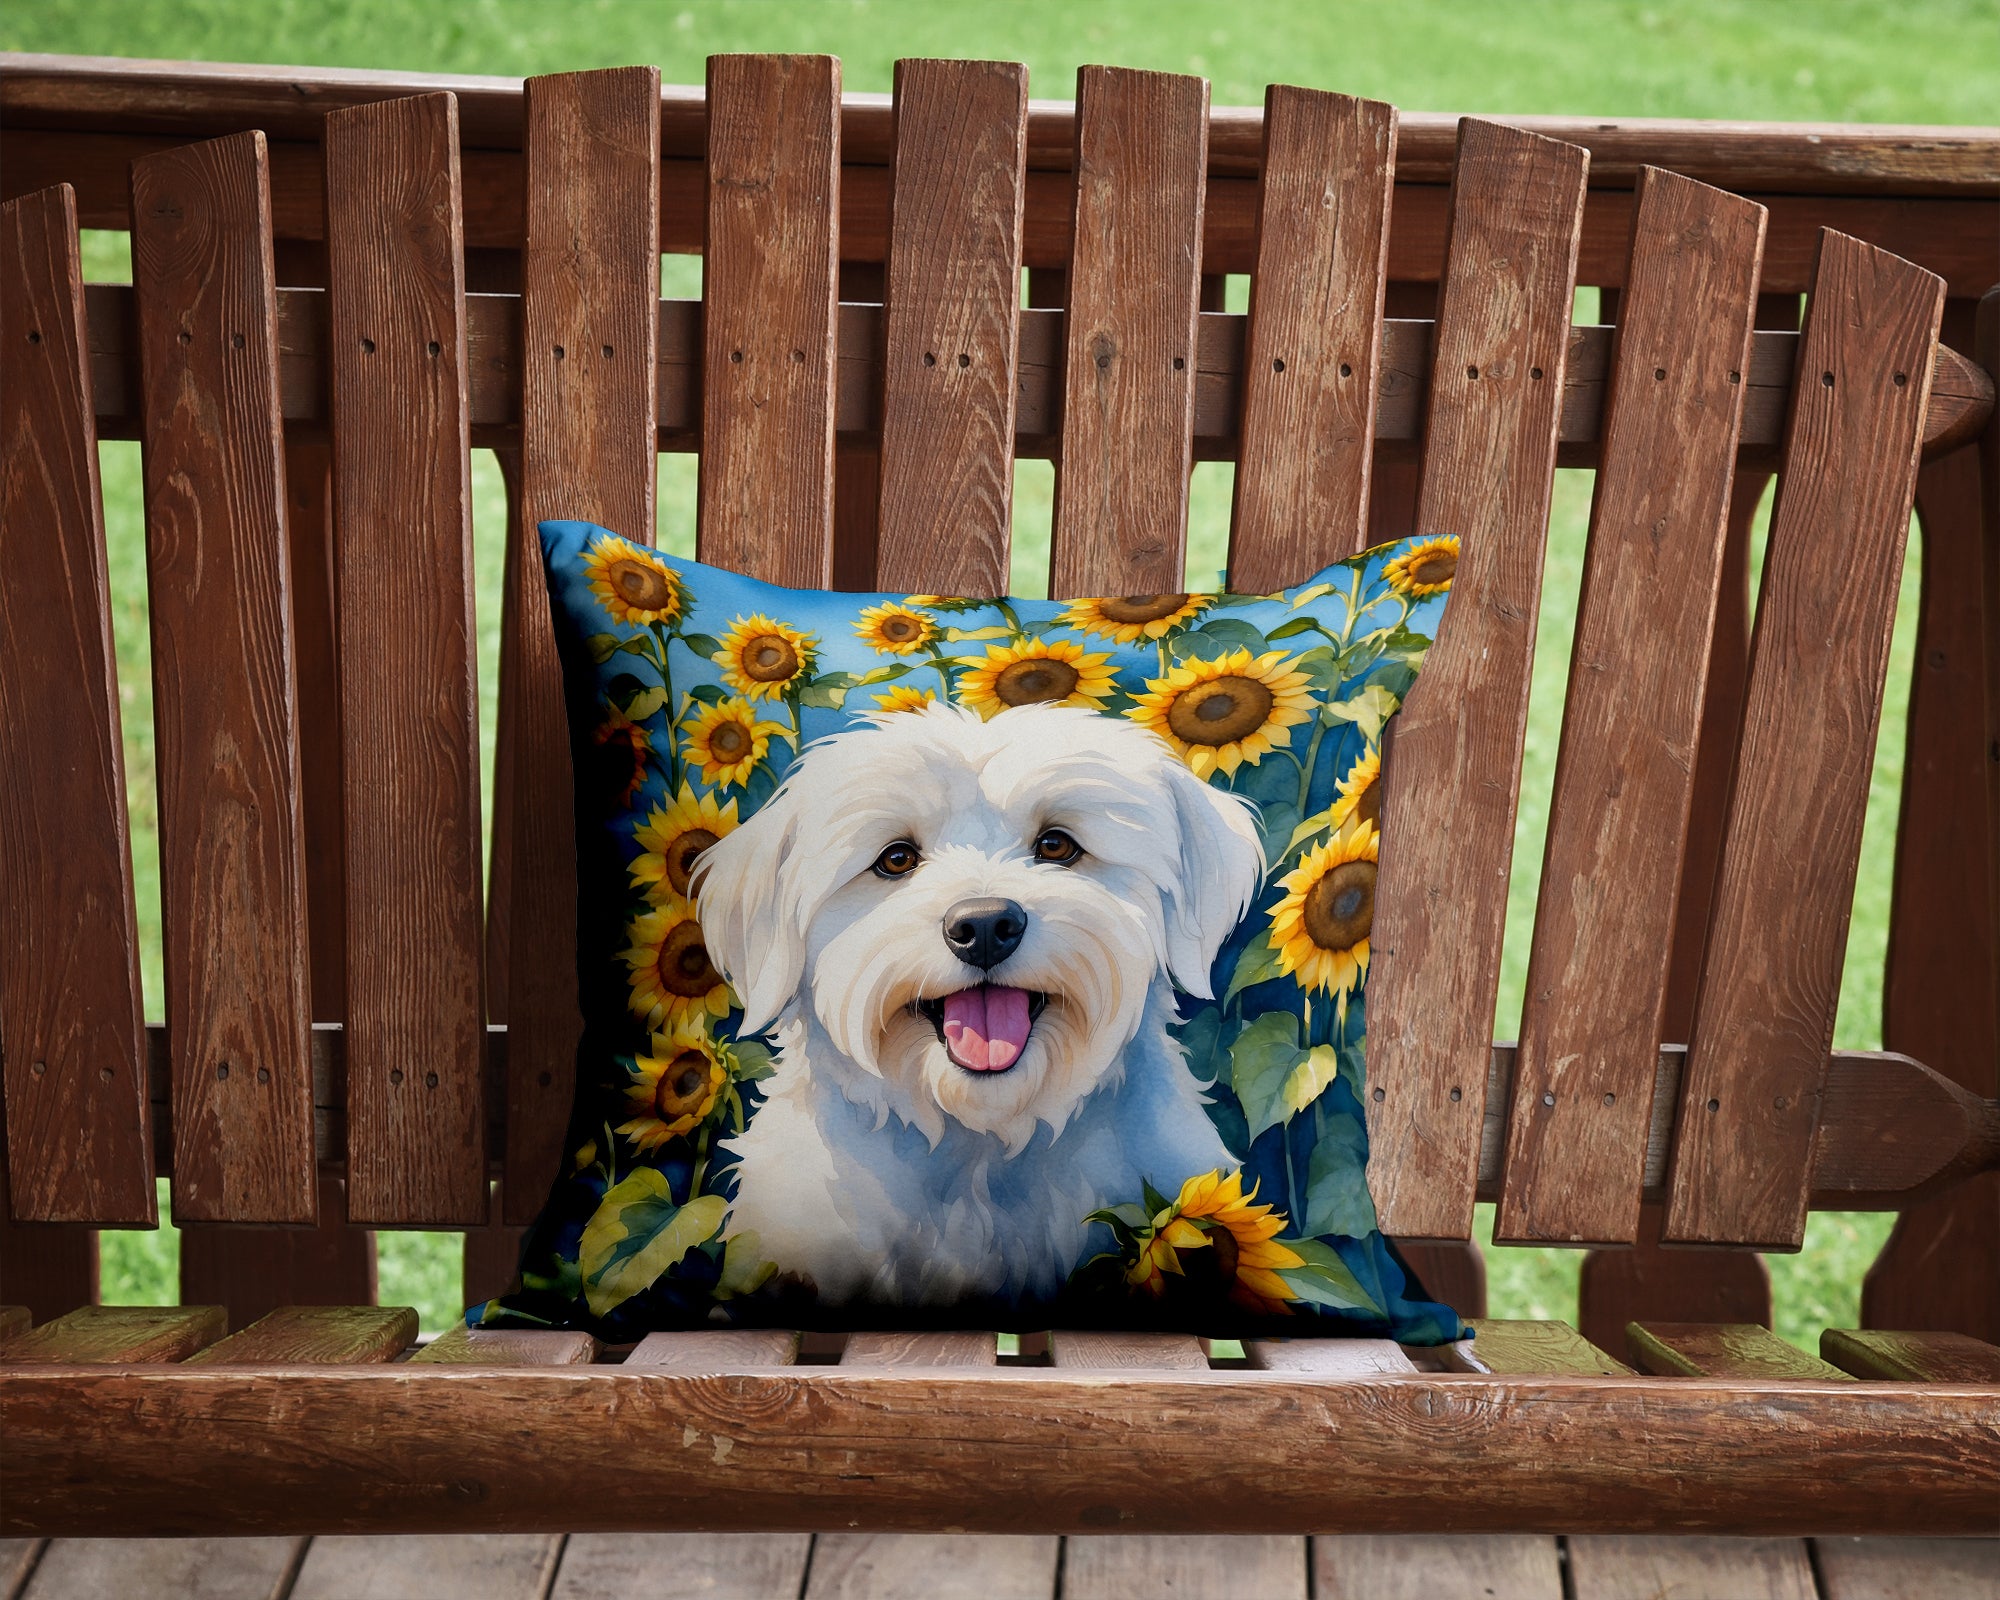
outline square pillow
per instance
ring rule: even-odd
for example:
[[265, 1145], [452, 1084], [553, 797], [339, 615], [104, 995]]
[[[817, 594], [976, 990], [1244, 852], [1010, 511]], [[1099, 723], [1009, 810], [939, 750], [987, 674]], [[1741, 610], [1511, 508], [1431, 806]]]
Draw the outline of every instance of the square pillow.
[[518, 1283], [469, 1315], [484, 1325], [587, 1327], [608, 1340], [707, 1326], [1167, 1329], [1216, 1336], [1349, 1333], [1426, 1344], [1464, 1336], [1459, 1317], [1425, 1297], [1379, 1232], [1366, 1178], [1365, 997], [1381, 808], [1381, 736], [1419, 672], [1451, 586], [1459, 541], [1421, 536], [1366, 552], [1276, 596], [1165, 594], [1066, 602], [792, 591], [656, 552], [585, 522], [540, 525], [565, 678], [576, 781], [582, 1041], [562, 1172], [525, 1242]]

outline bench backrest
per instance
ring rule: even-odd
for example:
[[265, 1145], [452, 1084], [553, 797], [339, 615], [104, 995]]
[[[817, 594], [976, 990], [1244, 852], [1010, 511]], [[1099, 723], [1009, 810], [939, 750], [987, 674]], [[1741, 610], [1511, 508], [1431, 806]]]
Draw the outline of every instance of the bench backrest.
[[[1231, 583], [1265, 590], [1408, 527], [1464, 540], [1449, 619], [1396, 733], [1372, 981], [1369, 1109], [1384, 1230], [1405, 1237], [1465, 1238], [1476, 1194], [1500, 1200], [1503, 1237], [1630, 1241], [1643, 1192], [1667, 1198], [1670, 1239], [1796, 1247], [1809, 1203], [1904, 1193], [1992, 1154], [1981, 1108], [1908, 1061], [1829, 1055], [1904, 536], [1922, 448], [1976, 427], [1992, 383], [1936, 341], [1945, 283], [1886, 251], [1828, 230], [1808, 265], [1770, 270], [1765, 206], [1654, 168], [1633, 190], [1615, 329], [1572, 327], [1588, 152], [1512, 125], [1465, 120], [1436, 210], [1444, 254], [1433, 319], [1387, 321], [1398, 118], [1385, 104], [1274, 87], [1248, 174], [1214, 177], [1202, 80], [1097, 67], [1079, 74], [1066, 238], [1034, 237], [1026, 70], [980, 61], [900, 64], [882, 193], [843, 193], [839, 64], [823, 57], [717, 57], [706, 85], [701, 303], [659, 301], [661, 240], [692, 225], [663, 149], [658, 73], [638, 68], [530, 80], [523, 99], [520, 294], [467, 294], [466, 163], [452, 93], [350, 104], [324, 119], [324, 289], [276, 289], [270, 150], [261, 132], [150, 150], [132, 164], [133, 289], [83, 291], [68, 187], [10, 200], [0, 230], [0, 918], [8, 1173], [16, 1219], [145, 1224], [164, 1168], [182, 1221], [314, 1221], [325, 1168], [344, 1166], [348, 1216], [387, 1227], [482, 1224], [496, 1172], [513, 1221], [530, 1215], [558, 1156], [577, 1032], [567, 742], [533, 525], [578, 516], [650, 538], [658, 451], [699, 449], [699, 556], [779, 583], [986, 593], [1007, 587], [1014, 457], [1054, 455], [1053, 594], [1156, 592], [1182, 583], [1192, 462], [1236, 459]], [[152, 1042], [143, 1023], [95, 448], [99, 421], [144, 438], [169, 1021]], [[1519, 1049], [1490, 1040], [1552, 485], [1559, 461], [1599, 469]], [[490, 880], [482, 875], [468, 446], [501, 446], [511, 505]], [[1729, 536], [1737, 461], [1783, 467], [1740, 723], [1704, 704], [1714, 630], [1745, 570]], [[1760, 292], [1811, 289], [1803, 330], [1759, 329]], [[871, 226], [883, 240], [879, 294], [844, 249]], [[1248, 318], [1220, 311], [1221, 271], [1252, 273]], [[1885, 1166], [1873, 1133], [1908, 1126]]]

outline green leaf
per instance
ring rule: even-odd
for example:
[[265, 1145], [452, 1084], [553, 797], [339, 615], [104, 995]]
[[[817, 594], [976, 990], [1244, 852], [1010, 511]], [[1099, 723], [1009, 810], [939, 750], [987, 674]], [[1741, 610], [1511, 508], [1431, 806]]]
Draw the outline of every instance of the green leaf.
[[1365, 739], [1371, 744], [1379, 742], [1382, 727], [1400, 706], [1399, 699], [1380, 685], [1371, 683], [1350, 699], [1327, 703], [1321, 715], [1329, 726], [1342, 722], [1352, 723], [1360, 729]]
[[736, 1066], [733, 1076], [737, 1082], [759, 1082], [773, 1075], [773, 1051], [765, 1044], [756, 1040], [738, 1040], [730, 1047]]
[[[1335, 587], [1334, 583], [1326, 582], [1307, 586], [1291, 599], [1291, 608], [1297, 610], [1334, 591]], [[1280, 635], [1275, 632], [1270, 636], [1275, 638]]]
[[586, 646], [593, 662], [601, 664], [607, 660], [615, 653], [626, 646], [627, 642], [613, 634], [601, 633], [590, 637], [586, 642]]
[[663, 687], [655, 686], [643, 690], [632, 699], [624, 709], [627, 717], [635, 722], [642, 721], [657, 714], [667, 704], [667, 692]]
[[1304, 1231], [1311, 1234], [1330, 1234], [1360, 1238], [1375, 1230], [1378, 1220], [1365, 1176], [1366, 1140], [1360, 1120], [1349, 1114], [1323, 1116], [1309, 1165]]
[[686, 691], [690, 698], [704, 704], [719, 704], [727, 698], [726, 692], [718, 685], [706, 683], [696, 683]]
[[1271, 945], [1268, 930], [1258, 934], [1244, 950], [1237, 963], [1223, 998], [1225, 1006], [1238, 995], [1255, 984], [1280, 976], [1277, 952]]
[[1217, 617], [1198, 628], [1181, 633], [1173, 641], [1174, 652], [1181, 658], [1213, 659], [1240, 649], [1246, 649], [1256, 656], [1270, 649], [1266, 636], [1252, 624], [1237, 618]]
[[603, 1316], [646, 1288], [717, 1231], [727, 1210], [727, 1201], [716, 1195], [699, 1196], [684, 1206], [675, 1206], [666, 1176], [655, 1168], [642, 1167], [609, 1190], [582, 1233], [579, 1256], [586, 1302], [594, 1315]]
[[776, 1273], [776, 1264], [763, 1258], [758, 1234], [748, 1230], [733, 1236], [724, 1243], [722, 1265], [716, 1288], [718, 1298], [728, 1298], [752, 1294]]
[[842, 709], [851, 686], [816, 682], [808, 685], [798, 693], [798, 702], [801, 707], [819, 709]]
[[1335, 689], [1344, 681], [1338, 654], [1331, 645], [1320, 645], [1304, 653], [1292, 663], [1293, 669], [1303, 673], [1317, 692], [1326, 693]]
[[1313, 1103], [1338, 1076], [1340, 1065], [1340, 1052], [1335, 1045], [1323, 1044], [1312, 1048], [1286, 1078], [1283, 1089], [1283, 1101], [1289, 1117], [1297, 1115]]
[[1280, 864], [1310, 838], [1330, 826], [1332, 818], [1332, 807], [1307, 816], [1294, 828], [1284, 849], [1275, 865]]
[[908, 663], [897, 663], [873, 668], [856, 679], [856, 686], [866, 686], [877, 685], [898, 679], [906, 675], [914, 668]]
[[949, 628], [944, 630], [944, 638], [951, 642], [973, 642], [1006, 638], [1012, 636], [1013, 631], [1009, 626], [996, 625], [972, 629]]
[[1345, 1263], [1331, 1247], [1312, 1238], [1287, 1239], [1281, 1241], [1284, 1246], [1304, 1258], [1301, 1267], [1280, 1269], [1277, 1274], [1307, 1302], [1337, 1309], [1359, 1309], [1381, 1314], [1384, 1309], [1367, 1292]]
[[720, 641], [710, 635], [699, 633], [687, 633], [679, 636], [682, 643], [697, 656], [706, 659], [711, 659], [721, 651]]
[[1238, 1035], [1231, 1048], [1231, 1085], [1245, 1113], [1249, 1136], [1253, 1141], [1267, 1129], [1285, 1120], [1284, 1091], [1288, 1079], [1303, 1057], [1298, 1038], [1299, 1018], [1288, 1012], [1268, 1012], [1255, 1019]]

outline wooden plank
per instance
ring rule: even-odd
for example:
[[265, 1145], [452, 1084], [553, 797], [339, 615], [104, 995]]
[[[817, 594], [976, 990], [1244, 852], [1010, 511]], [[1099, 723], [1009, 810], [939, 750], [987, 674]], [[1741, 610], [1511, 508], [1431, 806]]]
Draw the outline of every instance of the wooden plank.
[[1818, 1600], [1805, 1541], [1798, 1539], [1714, 1539], [1643, 1535], [1574, 1536], [1566, 1540], [1572, 1600], [1687, 1600], [1720, 1595], [1755, 1596], [1762, 1600]]
[[1108, 1537], [1071, 1537], [1065, 1544], [1061, 1592], [1065, 1600], [1124, 1600], [1137, 1595], [1256, 1596], [1260, 1600], [1304, 1600], [1309, 1591], [1307, 1540], [1291, 1535], [1142, 1535]]
[[1454, 188], [1449, 263], [1440, 294], [1417, 528], [1462, 539], [1453, 613], [1398, 721], [1391, 767], [1398, 826], [1384, 844], [1370, 989], [1370, 1126], [1378, 1213], [1383, 1231], [1395, 1237], [1469, 1237], [1488, 1042], [1497, 986], [1508, 876], [1587, 160], [1581, 149], [1468, 118], [1462, 127]]
[[1051, 530], [1051, 595], [1164, 593], [1182, 587], [1194, 400], [1208, 94], [1205, 78], [1086, 65], [1078, 73], [1075, 171], [1075, 251], [1068, 265], [1063, 429]]
[[1560, 1556], [1554, 1537], [1525, 1535], [1409, 1535], [1393, 1537], [1361, 1534], [1317, 1537], [1311, 1542], [1316, 1600], [1433, 1600], [1439, 1596], [1478, 1596], [1485, 1600], [1564, 1600]]
[[[489, 1196], [488, 1225], [465, 1230], [461, 1262], [461, 1292], [464, 1304], [471, 1307], [502, 1295], [514, 1284], [525, 1228], [503, 1224], [501, 1192], [505, 1186], [497, 1179]], [[489, 942], [489, 960], [493, 949]]]
[[666, 1367], [684, 1371], [701, 1370], [728, 1372], [745, 1367], [790, 1366], [799, 1355], [800, 1335], [795, 1330], [721, 1329], [650, 1333], [625, 1357], [625, 1367]]
[[173, 1600], [254, 1600], [284, 1596], [309, 1541], [298, 1537], [133, 1539], [99, 1537], [51, 1540], [21, 1600], [94, 1600], [117, 1595], [173, 1596]]
[[590, 1334], [576, 1330], [471, 1329], [461, 1322], [422, 1347], [409, 1358], [412, 1363], [447, 1365], [555, 1367], [586, 1365], [597, 1360], [598, 1343]]
[[1050, 1361], [1057, 1368], [1207, 1372], [1209, 1360], [1200, 1340], [1191, 1336], [1161, 1333], [1116, 1333], [1093, 1330], [1055, 1331], [1050, 1334]]
[[9, 1341], [0, 1351], [0, 1361], [10, 1364], [118, 1364], [180, 1361], [223, 1336], [227, 1329], [226, 1315], [222, 1307], [87, 1306], [67, 1313]]
[[633, 1533], [629, 1534], [573, 1534], [567, 1538], [549, 1600], [736, 1600], [761, 1600], [768, 1596], [791, 1600], [803, 1591], [813, 1537], [804, 1533], [745, 1534]]
[[0, 1299], [22, 1306], [38, 1321], [49, 1320], [98, 1299], [99, 1267], [97, 1231], [81, 1224], [22, 1223], [12, 1220], [6, 1189], [4, 1165], [0, 1163]]
[[567, 716], [537, 527], [545, 519], [590, 520], [646, 545], [653, 538], [659, 274], [658, 215], [659, 73], [651, 66], [530, 78], [525, 96], [527, 177], [522, 309], [522, 446], [519, 517], [508, 546], [502, 680], [510, 744], [508, 958], [509, 1050], [505, 1222], [530, 1223], [556, 1175], [573, 1092], [576, 1048], [582, 1025], [576, 983], [575, 914], [577, 887]]
[[1583, 583], [1522, 1015], [1509, 1133], [1508, 1176], [1496, 1219], [1495, 1242], [1635, 1242], [1639, 1234], [1642, 1172], [1672, 947], [1674, 905], [1690, 808], [1706, 665], [1723, 569], [1744, 371], [1748, 364], [1764, 219], [1762, 207], [1662, 171], [1641, 177], [1627, 287], [1623, 291]]
[[831, 577], [836, 302], [840, 179], [839, 62], [830, 56], [711, 56], [708, 65], [707, 197], [704, 272], [704, 368], [698, 554], [706, 562], [794, 587], [826, 587]]
[[562, 1540], [558, 1535], [522, 1533], [441, 1535], [426, 1537], [320, 1537], [312, 1542], [288, 1600], [405, 1600], [414, 1595], [429, 1600], [543, 1600], [562, 1553]]
[[1634, 1323], [1628, 1329], [1629, 1341], [1640, 1370], [1660, 1375], [1815, 1378], [1840, 1380], [1848, 1375], [1779, 1338], [1767, 1328], [1756, 1324]]
[[1665, 1239], [1796, 1249], [1802, 1240], [1812, 1150], [1836, 1005], [1927, 387], [1944, 290], [1940, 279], [1872, 247], [1828, 233], [1801, 346], [1802, 383], [1795, 386], [1782, 491], [1773, 515], [1752, 652], [1745, 719], [1678, 1122]]
[[290, 600], [269, 191], [263, 135], [253, 132], [153, 155], [133, 166], [132, 266], [143, 379], [145, 502], [160, 820], [160, 867], [166, 1001], [174, 1079], [176, 1220], [305, 1223], [316, 1220], [317, 1184], [313, 1159], [308, 938], [296, 694], [287, 630]]
[[[1411, 1272], [1416, 1275], [1429, 1298], [1444, 1302], [1464, 1317], [1483, 1316], [1487, 1310], [1487, 1271], [1484, 1257], [1478, 1245], [1471, 1241], [1429, 1241], [1391, 1240]], [[1498, 1170], [1486, 1172], [1486, 1137], [1482, 1135], [1481, 1172], [1482, 1192], [1490, 1177], [1497, 1191]]]
[[[2000, 645], [1996, 645], [1994, 629], [2000, 628], [2000, 553], [2000, 494], [1994, 491], [2000, 483], [2000, 412], [1986, 426], [1979, 440], [1981, 479], [1984, 490], [1981, 509], [1985, 537], [1984, 594], [1988, 633], [1986, 641], [1988, 749], [2000, 741]], [[1981, 299], [1976, 318], [1976, 350], [1981, 363], [1988, 370], [2000, 376], [2000, 292], [1989, 291]], [[1996, 1035], [2000, 1035], [2000, 848], [1990, 852], [1990, 929], [1996, 966], [1993, 979]], [[1994, 784], [1989, 771], [1988, 793], [1990, 821], [1989, 839], [2000, 838], [2000, 785]]]
[[33, 1320], [30, 1310], [27, 1306], [0, 1305], [0, 1343], [27, 1331]]
[[188, 1358], [194, 1363], [228, 1365], [323, 1364], [392, 1360], [415, 1341], [418, 1329], [417, 1314], [412, 1308], [367, 1306], [284, 1307]]
[[1956, 1332], [1902, 1332], [1825, 1329], [1821, 1337], [1821, 1355], [1832, 1364], [1859, 1378], [1946, 1383], [2000, 1384], [2000, 1347]]
[[1241, 456], [1236, 477], [1228, 587], [1238, 592], [1270, 593], [1306, 577], [1330, 561], [1366, 548], [1391, 200], [1396, 159], [1397, 111], [1385, 103], [1272, 84], [1266, 91], [1256, 270], [1252, 280], [1243, 381]]
[[997, 1346], [994, 1334], [971, 1332], [925, 1333], [859, 1332], [849, 1335], [840, 1359], [841, 1365], [864, 1367], [989, 1367], [997, 1364]]
[[974, 1534], [879, 1534], [828, 1532], [815, 1537], [804, 1600], [1047, 1600], [1057, 1592], [1061, 1540], [1053, 1536]]
[[1585, 1340], [1575, 1329], [1565, 1322], [1507, 1319], [1471, 1319], [1476, 1334], [1470, 1342], [1441, 1347], [1448, 1370], [1465, 1370], [1505, 1376], [1579, 1374], [1630, 1376], [1633, 1369]]
[[1028, 79], [1025, 66], [1001, 62], [904, 60], [895, 67], [895, 154], [883, 326], [879, 527], [874, 586], [885, 591], [983, 595], [1006, 593], [1008, 584]]
[[8, 928], [8, 958], [0, 968], [0, 1033], [7, 1041], [4, 1078], [12, 1216], [23, 1222], [86, 1221], [154, 1225], [156, 1208], [143, 1068], [144, 1040], [118, 697], [110, 624], [102, 512], [73, 195], [67, 187], [30, 194], [0, 207], [0, 347], [7, 355], [0, 401], [0, 663], [0, 923]]
[[1280, 1338], [1244, 1341], [1244, 1349], [1250, 1368], [1258, 1370], [1317, 1374], [1322, 1376], [1363, 1377], [1374, 1374], [1413, 1373], [1418, 1369], [1397, 1344], [1386, 1340], [1323, 1338]]
[[[1771, 1277], [1765, 1258], [1754, 1252], [1721, 1248], [1700, 1250], [1662, 1245], [1665, 1210], [1654, 1187], [1641, 1207], [1638, 1240], [1633, 1246], [1587, 1251], [1579, 1276], [1578, 1328], [1586, 1339], [1622, 1359], [1636, 1359], [1627, 1327], [1634, 1322], [1677, 1321], [1768, 1326], [1773, 1316]], [[1648, 1167], [1663, 1173], [1668, 1146], [1649, 1143]], [[1656, 1127], [1671, 1116], [1675, 1099], [1655, 1093]]]
[[477, 699], [474, 669], [464, 329], [456, 112], [450, 96], [428, 96], [332, 113], [326, 131], [330, 335], [347, 861], [348, 1193], [350, 1220], [386, 1224], [474, 1224], [485, 1220]]
[[1935, 1600], [1944, 1595], [1956, 1600], [2000, 1600], [2000, 1541], [1989, 1539], [1936, 1540], [1821, 1536], [1812, 1541], [1822, 1600]]
[[184, 1225], [180, 1230], [180, 1299], [186, 1304], [220, 1304], [228, 1309], [232, 1326], [243, 1327], [282, 1307], [298, 1305], [370, 1305], [377, 1296], [376, 1246], [373, 1231], [345, 1223], [345, 1189], [336, 1173], [319, 1172], [320, 1221], [313, 1229], [250, 1227], [227, 1223]]

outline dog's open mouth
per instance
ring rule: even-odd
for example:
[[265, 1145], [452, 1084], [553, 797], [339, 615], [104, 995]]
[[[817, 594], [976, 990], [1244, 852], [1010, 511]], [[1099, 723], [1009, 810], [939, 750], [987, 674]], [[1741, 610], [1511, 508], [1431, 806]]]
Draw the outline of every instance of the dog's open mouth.
[[931, 1023], [952, 1061], [967, 1072], [1004, 1073], [1020, 1059], [1035, 1020], [1047, 1003], [1047, 994], [1003, 985], [981, 984], [940, 997], [915, 1001], [915, 1006]]

